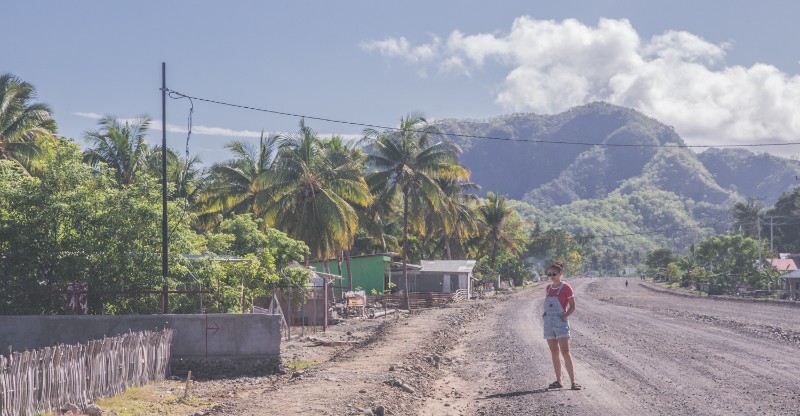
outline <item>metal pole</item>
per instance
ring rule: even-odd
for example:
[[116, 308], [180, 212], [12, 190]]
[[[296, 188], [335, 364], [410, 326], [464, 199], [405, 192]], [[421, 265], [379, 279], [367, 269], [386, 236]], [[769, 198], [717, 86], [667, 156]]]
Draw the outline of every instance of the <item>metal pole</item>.
[[[167, 286], [168, 266], [168, 242], [167, 219], [167, 170], [166, 123], [166, 75], [165, 62], [162, 62], [162, 147], [161, 151], [162, 161], [162, 250], [162, 282], [166, 291]], [[164, 304], [162, 308], [162, 313], [168, 313], [168, 299], [166, 299], [167, 294], [165, 294]]]
[[770, 246], [771, 252], [773, 249], [773, 218], [775, 218], [771, 216], [770, 219]]
[[[323, 327], [323, 332], [326, 332], [328, 324], [328, 313], [327, 315], [328, 307], [328, 282], [327, 277], [323, 277], [323, 281], [324, 297], [323, 295], [324, 303], [324, 309], [323, 314], [324, 312]], [[341, 273], [341, 263], [340, 265], [340, 275]]]
[[757, 219], [758, 241], [758, 246], [759, 262], [759, 266], [757, 267], [761, 268], [763, 264], [762, 256], [761, 243], [761, 234], [760, 219], [758, 216]]

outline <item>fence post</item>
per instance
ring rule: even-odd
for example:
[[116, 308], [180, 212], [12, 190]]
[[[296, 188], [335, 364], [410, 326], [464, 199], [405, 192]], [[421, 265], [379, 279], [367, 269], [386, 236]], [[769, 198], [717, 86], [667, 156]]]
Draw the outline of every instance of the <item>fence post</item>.
[[166, 284], [164, 284], [162, 288], [162, 292], [161, 313], [165, 314], [169, 313], [168, 296], [168, 289]]

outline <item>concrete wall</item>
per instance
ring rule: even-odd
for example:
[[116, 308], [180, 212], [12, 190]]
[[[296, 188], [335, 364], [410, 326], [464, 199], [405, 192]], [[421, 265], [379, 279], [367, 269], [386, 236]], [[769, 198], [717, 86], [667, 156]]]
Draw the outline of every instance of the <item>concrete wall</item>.
[[197, 314], [185, 315], [47, 316], [0, 316], [0, 351], [7, 353], [10, 345], [15, 352], [62, 344], [84, 343], [90, 340], [118, 335], [129, 331], [152, 330], [170, 328], [175, 330], [172, 349], [172, 359], [223, 358], [280, 357], [280, 315], [250, 314]]

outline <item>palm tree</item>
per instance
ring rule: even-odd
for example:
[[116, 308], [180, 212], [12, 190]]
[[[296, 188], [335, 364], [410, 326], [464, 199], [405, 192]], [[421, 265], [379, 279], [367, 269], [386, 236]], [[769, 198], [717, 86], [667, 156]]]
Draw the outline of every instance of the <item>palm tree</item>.
[[234, 213], [239, 214], [252, 212], [258, 217], [262, 212], [264, 208], [256, 203], [256, 196], [265, 190], [275, 170], [275, 162], [281, 137], [275, 134], [267, 136], [262, 132], [257, 150], [247, 143], [239, 141], [233, 141], [225, 146], [234, 154], [234, 158], [224, 162], [213, 165], [210, 169], [208, 188], [204, 191], [200, 201], [206, 206], [204, 212], [212, 214], [225, 213]]
[[120, 186], [127, 186], [135, 182], [139, 174], [146, 171], [148, 167], [147, 161], [152, 151], [148, 146], [146, 136], [151, 122], [150, 118], [143, 116], [133, 121], [121, 121], [112, 116], [107, 116], [100, 120], [98, 131], [86, 132], [84, 138], [92, 147], [85, 152], [84, 161], [96, 166], [99, 162], [103, 162], [115, 170], [115, 176]]
[[53, 140], [56, 129], [56, 123], [52, 118], [50, 108], [44, 104], [31, 102], [36, 96], [35, 88], [30, 84], [10, 74], [0, 75], [0, 160], [9, 160], [25, 172], [29, 173], [38, 169], [37, 162], [40, 151], [39, 140]]
[[[497, 252], [502, 245], [518, 254], [521, 243], [521, 241], [516, 235], [516, 231], [519, 229], [520, 225], [515, 212], [508, 203], [506, 196], [499, 196], [489, 191], [486, 201], [478, 207], [478, 225], [481, 234], [484, 240], [485, 247], [490, 251], [490, 269], [494, 269]], [[499, 289], [500, 276], [498, 276], [498, 287]]]
[[419, 115], [410, 115], [400, 119], [400, 128], [380, 133], [372, 129], [365, 130], [364, 134], [371, 147], [371, 153], [368, 157], [368, 161], [376, 170], [368, 176], [367, 180], [373, 193], [383, 205], [396, 200], [402, 204], [403, 232], [402, 254], [403, 274], [406, 295], [407, 307], [410, 307], [407, 272], [409, 227], [413, 227], [420, 235], [424, 235], [424, 229], [426, 214], [440, 207], [445, 196], [436, 180], [441, 178], [457, 180], [469, 178], [469, 171], [458, 163], [458, 156], [462, 149], [450, 140], [434, 141], [440, 130], [427, 122], [425, 118]]
[[307, 244], [311, 255], [326, 260], [337, 255], [337, 251], [351, 246], [358, 226], [358, 216], [355, 207], [366, 207], [373, 201], [359, 165], [351, 163], [336, 165], [331, 163], [321, 145], [318, 136], [301, 121], [299, 134], [289, 138], [282, 143], [276, 163], [276, 178], [270, 185], [256, 195], [256, 204], [264, 207], [265, 217], [268, 223], [285, 232], [290, 236]]
[[464, 242], [477, 231], [473, 207], [477, 201], [477, 197], [470, 192], [479, 190], [480, 186], [471, 182], [440, 178], [436, 181], [442, 190], [445, 197], [442, 201], [442, 208], [433, 214], [429, 221], [440, 231], [436, 234], [444, 235], [443, 244], [448, 260], [452, 260], [452, 244], [457, 243], [459, 257], [464, 255]]
[[736, 233], [741, 234], [747, 237], [758, 238], [759, 222], [763, 216], [764, 204], [753, 198], [748, 198], [745, 202], [740, 201], [735, 203], [730, 212], [733, 219], [732, 230]]

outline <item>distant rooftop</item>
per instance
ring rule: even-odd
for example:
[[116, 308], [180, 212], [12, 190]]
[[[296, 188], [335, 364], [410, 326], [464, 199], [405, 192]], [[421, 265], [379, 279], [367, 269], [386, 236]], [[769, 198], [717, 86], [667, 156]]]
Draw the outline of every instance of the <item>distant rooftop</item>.
[[794, 260], [789, 258], [779, 258], [775, 259], [767, 259], [765, 260], [778, 270], [785, 271], [793, 271], [798, 269], [798, 268]]

